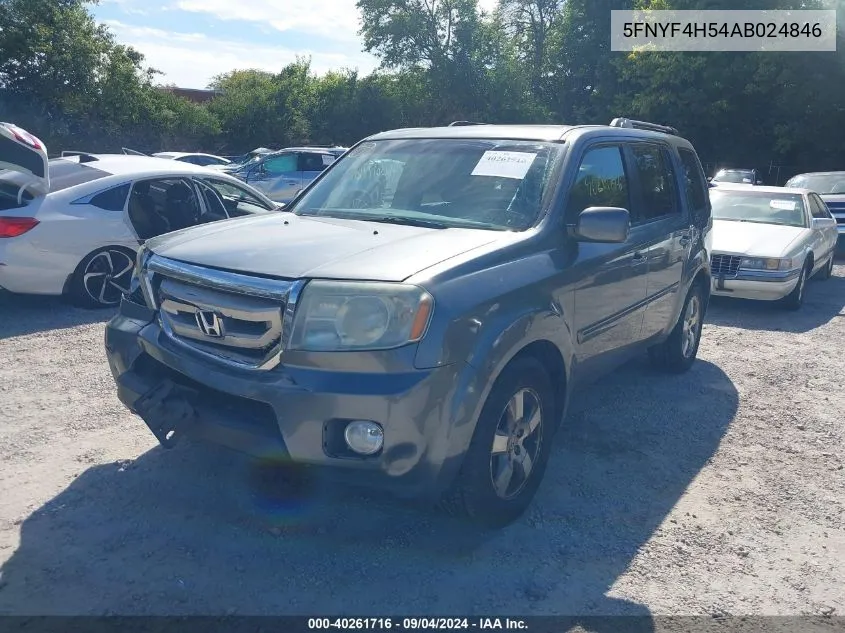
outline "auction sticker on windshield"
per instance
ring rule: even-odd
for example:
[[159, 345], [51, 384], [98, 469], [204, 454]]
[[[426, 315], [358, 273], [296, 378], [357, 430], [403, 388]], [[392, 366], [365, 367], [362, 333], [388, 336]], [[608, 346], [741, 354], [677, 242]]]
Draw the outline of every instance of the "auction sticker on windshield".
[[536, 153], [505, 151], [485, 151], [470, 175], [501, 177], [522, 180], [526, 174], [537, 155]]
[[796, 202], [789, 200], [776, 199], [770, 201], [770, 207], [775, 209], [786, 210], [796, 210]]

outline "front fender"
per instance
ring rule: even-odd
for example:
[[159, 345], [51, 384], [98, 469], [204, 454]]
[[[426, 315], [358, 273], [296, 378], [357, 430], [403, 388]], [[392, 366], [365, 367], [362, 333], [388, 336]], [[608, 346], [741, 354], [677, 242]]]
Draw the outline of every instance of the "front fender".
[[443, 465], [440, 474], [440, 489], [446, 489], [457, 474], [474, 433], [481, 412], [497, 378], [510, 361], [525, 348], [535, 342], [542, 341], [553, 344], [562, 355], [567, 374], [573, 354], [569, 337], [569, 328], [561, 311], [552, 309], [550, 305], [543, 310], [535, 306], [512, 312], [506, 312], [486, 318], [471, 338], [473, 344], [462, 370], [458, 375], [453, 397], [447, 408], [449, 422], [432, 451]]

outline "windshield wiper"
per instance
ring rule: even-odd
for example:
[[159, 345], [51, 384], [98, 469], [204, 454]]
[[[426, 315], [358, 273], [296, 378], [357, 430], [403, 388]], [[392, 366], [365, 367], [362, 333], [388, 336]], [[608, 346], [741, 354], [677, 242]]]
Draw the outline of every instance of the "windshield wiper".
[[424, 219], [396, 216], [369, 217], [363, 216], [360, 219], [367, 221], [386, 223], [426, 228], [441, 229], [445, 229], [449, 227], [445, 224], [437, 221]]

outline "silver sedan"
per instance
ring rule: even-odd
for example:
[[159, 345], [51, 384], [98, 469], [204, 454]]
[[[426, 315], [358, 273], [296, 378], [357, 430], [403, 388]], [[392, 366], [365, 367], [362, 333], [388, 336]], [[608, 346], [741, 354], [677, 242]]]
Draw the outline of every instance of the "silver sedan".
[[832, 275], [837, 238], [836, 221], [819, 195], [807, 189], [733, 185], [724, 185], [710, 190], [713, 222], [711, 263], [714, 295], [781, 302], [790, 309], [798, 309], [802, 305], [807, 280], [814, 275], [824, 280]]

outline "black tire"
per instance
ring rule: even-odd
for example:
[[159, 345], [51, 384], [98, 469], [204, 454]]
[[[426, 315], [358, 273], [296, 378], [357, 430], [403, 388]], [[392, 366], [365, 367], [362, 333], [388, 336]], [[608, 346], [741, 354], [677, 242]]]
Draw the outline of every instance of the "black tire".
[[782, 300], [782, 305], [785, 309], [795, 311], [800, 309], [803, 305], [806, 288], [812, 266], [812, 262], [806, 262], [800, 274], [798, 283], [792, 292]]
[[71, 278], [67, 294], [76, 305], [87, 308], [112, 308], [118, 306], [124, 293], [128, 292], [135, 261], [135, 253], [128, 248], [117, 246], [100, 248], [86, 256], [80, 263]]
[[650, 348], [648, 352], [650, 361], [655, 368], [670, 373], [683, 373], [690, 369], [695, 361], [701, 338], [705, 311], [705, 294], [701, 283], [696, 282], [688, 293], [676, 325], [667, 339], [663, 342]]
[[831, 278], [833, 272], [834, 264], [834, 253], [830, 254], [827, 264], [817, 273], [817, 278], [820, 280], [827, 280]]
[[[496, 528], [510, 524], [522, 515], [534, 497], [544, 475], [557, 422], [554, 418], [556, 409], [554, 393], [548, 373], [539, 361], [531, 357], [523, 357], [512, 361], [499, 376], [485, 403], [459, 473], [440, 505], [450, 514], [467, 518], [485, 527]], [[527, 406], [523, 411], [523, 428], [527, 429], [533, 417], [535, 399], [539, 409], [539, 421], [533, 433], [510, 435], [507, 452], [495, 452], [494, 437], [502, 438], [505, 434], [496, 432], [513, 417], [509, 412], [509, 405], [516, 395], [528, 393], [521, 398], [526, 405], [531, 401], [531, 410]], [[511, 476], [508, 480], [515, 490], [503, 496], [497, 493], [494, 477], [508, 462], [511, 466]], [[527, 478], [523, 477], [522, 464], [531, 462]]]

